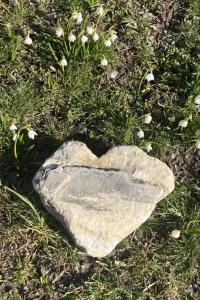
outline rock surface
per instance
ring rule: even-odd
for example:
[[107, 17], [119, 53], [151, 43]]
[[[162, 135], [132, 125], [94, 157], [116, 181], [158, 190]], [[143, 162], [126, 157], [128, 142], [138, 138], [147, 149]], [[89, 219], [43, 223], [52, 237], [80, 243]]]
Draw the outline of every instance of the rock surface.
[[107, 255], [114, 249], [117, 244], [148, 219], [158, 202], [172, 192], [175, 180], [172, 172], [166, 164], [155, 158], [149, 156], [136, 146], [123, 146], [115, 147], [99, 158], [94, 155], [83, 142], [72, 141], [63, 144], [50, 158], [46, 160], [33, 179], [33, 185], [35, 189], [40, 195], [46, 209], [60, 221], [70, 233], [76, 244], [85, 250], [88, 255], [95, 257], [103, 257]]

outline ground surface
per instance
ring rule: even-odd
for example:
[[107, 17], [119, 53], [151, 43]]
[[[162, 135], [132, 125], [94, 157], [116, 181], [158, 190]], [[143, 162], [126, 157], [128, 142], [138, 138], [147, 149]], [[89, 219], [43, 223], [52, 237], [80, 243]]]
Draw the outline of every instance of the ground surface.
[[[200, 299], [200, 188], [199, 184], [200, 172], [200, 152], [196, 149], [195, 142], [200, 139], [200, 109], [194, 102], [195, 97], [200, 94], [200, 13], [199, 0], [170, 0], [103, 1], [104, 15], [100, 18], [95, 13], [100, 4], [97, 0], [83, 0], [21, 1], [13, 0], [0, 2], [0, 209], [1, 237], [0, 282], [2, 299], [147, 299]], [[122, 242], [109, 257], [99, 260], [87, 257], [73, 244], [57, 221], [44, 210], [39, 199], [32, 189], [31, 181], [35, 172], [48, 156], [64, 141], [73, 139], [84, 141], [98, 156], [114, 145], [125, 144], [136, 144], [145, 150], [147, 145], [151, 143], [153, 150], [151, 154], [166, 162], [173, 170], [176, 177], [176, 189], [170, 196], [159, 204], [151, 218], [139, 229]], [[89, 40], [83, 48], [78, 37], [75, 44], [69, 45], [67, 38], [71, 29], [77, 37], [87, 24], [93, 24], [102, 38], [96, 43]], [[104, 40], [109, 38], [111, 30], [115, 30], [118, 38], [111, 47], [105, 47]], [[81, 25], [74, 25], [71, 16], [74, 11], [82, 12], [83, 18]], [[10, 124], [16, 124], [18, 129], [17, 142], [13, 141], [14, 131], [9, 130]], [[58, 25], [64, 29], [65, 37], [58, 38], [54, 32]], [[28, 138], [27, 128], [35, 130], [38, 134], [33, 141]], [[149, 125], [143, 123], [143, 115], [151, 113], [153, 120]], [[181, 231], [180, 238], [174, 239], [169, 235], [175, 228]], [[181, 119], [188, 119], [188, 127], [181, 128], [177, 125]], [[155, 80], [148, 83], [144, 76], [153, 71]], [[23, 44], [28, 33], [33, 42], [30, 46]], [[67, 58], [68, 65], [63, 68], [60, 64], [61, 58]], [[144, 132], [144, 139], [139, 139], [136, 134], [141, 128]], [[101, 66], [101, 61], [105, 57], [108, 61], [108, 67]], [[114, 69], [118, 71], [117, 77], [113, 80], [110, 75]]]

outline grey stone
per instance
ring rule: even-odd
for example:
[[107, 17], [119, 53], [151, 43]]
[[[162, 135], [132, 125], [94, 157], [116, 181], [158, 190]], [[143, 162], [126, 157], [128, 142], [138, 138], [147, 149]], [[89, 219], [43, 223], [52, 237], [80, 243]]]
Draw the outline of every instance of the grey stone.
[[46, 209], [58, 219], [70, 233], [76, 244], [85, 250], [88, 255], [96, 257], [103, 257], [107, 255], [114, 249], [117, 244], [148, 219], [155, 207], [156, 203], [167, 196], [174, 188], [175, 179], [172, 172], [166, 164], [155, 158], [151, 157], [136, 146], [123, 146], [115, 147], [99, 158], [94, 155], [87, 147], [84, 143], [73, 141], [64, 144], [46, 161], [36, 174], [33, 180], [33, 185], [35, 189], [40, 195]]

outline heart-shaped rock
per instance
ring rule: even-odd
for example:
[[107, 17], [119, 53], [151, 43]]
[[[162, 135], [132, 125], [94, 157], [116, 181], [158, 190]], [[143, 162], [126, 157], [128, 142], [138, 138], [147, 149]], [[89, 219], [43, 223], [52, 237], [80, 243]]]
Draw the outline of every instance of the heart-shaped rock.
[[85, 250], [88, 255], [96, 257], [103, 257], [109, 254], [115, 247], [118, 243], [148, 219], [155, 207], [156, 203], [168, 195], [174, 188], [175, 179], [171, 170], [166, 164], [155, 158], [151, 157], [136, 146], [123, 146], [115, 147], [99, 158], [94, 155], [83, 142], [72, 141], [63, 144], [50, 158], [46, 160], [33, 179], [33, 185], [35, 189], [40, 195], [44, 205], [48, 211], [61, 221], [70, 233], [76, 244]]

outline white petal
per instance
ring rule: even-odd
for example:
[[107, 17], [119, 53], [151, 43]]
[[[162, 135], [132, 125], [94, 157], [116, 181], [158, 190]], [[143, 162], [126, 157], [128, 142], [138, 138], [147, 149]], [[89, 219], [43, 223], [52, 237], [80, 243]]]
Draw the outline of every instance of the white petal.
[[180, 120], [178, 126], [183, 128], [187, 127], [188, 123], [188, 120]]
[[103, 6], [101, 5], [97, 8], [96, 13], [97, 15], [102, 16], [103, 16], [104, 12]]
[[107, 47], [110, 47], [112, 44], [111, 40], [109, 39], [104, 41], [104, 45]]
[[81, 41], [84, 45], [88, 40], [88, 37], [84, 35], [81, 37]]
[[147, 146], [146, 144], [146, 148], [147, 152], [149, 152], [153, 150], [153, 149], [151, 145], [152, 144], [148, 144]]
[[72, 19], [76, 20], [78, 16], [78, 12], [73, 12], [72, 17]]
[[86, 31], [88, 35], [92, 35], [94, 31], [94, 28], [90, 26], [89, 25], [86, 29]]
[[195, 104], [200, 105], [200, 95], [199, 95], [197, 96], [196, 96], [194, 100], [195, 102]]
[[95, 42], [99, 40], [99, 35], [96, 33], [93, 34], [93, 39]]
[[170, 236], [176, 239], [178, 239], [179, 238], [181, 233], [180, 230], [173, 230], [170, 235], [172, 235]]
[[75, 35], [71, 33], [68, 37], [68, 39], [70, 42], [74, 42], [76, 40], [76, 36]]
[[13, 124], [8, 128], [12, 131], [17, 130], [17, 126], [14, 124]]
[[63, 66], [67, 66], [67, 61], [64, 57], [60, 62], [61, 65]]
[[196, 149], [200, 150], [200, 140], [199, 140], [197, 141], [196, 142]]
[[116, 34], [112, 34], [110, 38], [110, 40], [114, 43], [118, 38]]
[[56, 29], [56, 36], [60, 37], [64, 35], [64, 32], [62, 28], [60, 27]]
[[150, 124], [152, 120], [152, 118], [151, 114], [147, 114], [144, 119], [144, 123], [146, 124]]
[[34, 139], [37, 134], [34, 130], [28, 130], [28, 136], [29, 138], [34, 140]]
[[110, 78], [113, 79], [115, 79], [117, 77], [118, 73], [116, 70], [113, 70], [110, 74]]
[[29, 35], [25, 38], [24, 43], [26, 45], [31, 45], [33, 42], [31, 38], [30, 39]]
[[49, 67], [52, 72], [56, 72], [56, 68], [55, 67], [51, 65], [50, 67]]
[[145, 78], [148, 82], [153, 81], [154, 80], [154, 76], [153, 73], [150, 73], [146, 75]]
[[144, 131], [143, 130], [139, 130], [137, 133], [137, 137], [141, 139], [144, 138]]
[[17, 134], [14, 134], [13, 137], [13, 141], [16, 141], [17, 137]]
[[101, 62], [102, 67], [103, 66], [107, 66], [108, 64], [108, 63], [107, 59], [102, 59]]
[[83, 19], [82, 15], [83, 14], [79, 13], [76, 19], [76, 23], [78, 24], [82, 23]]

